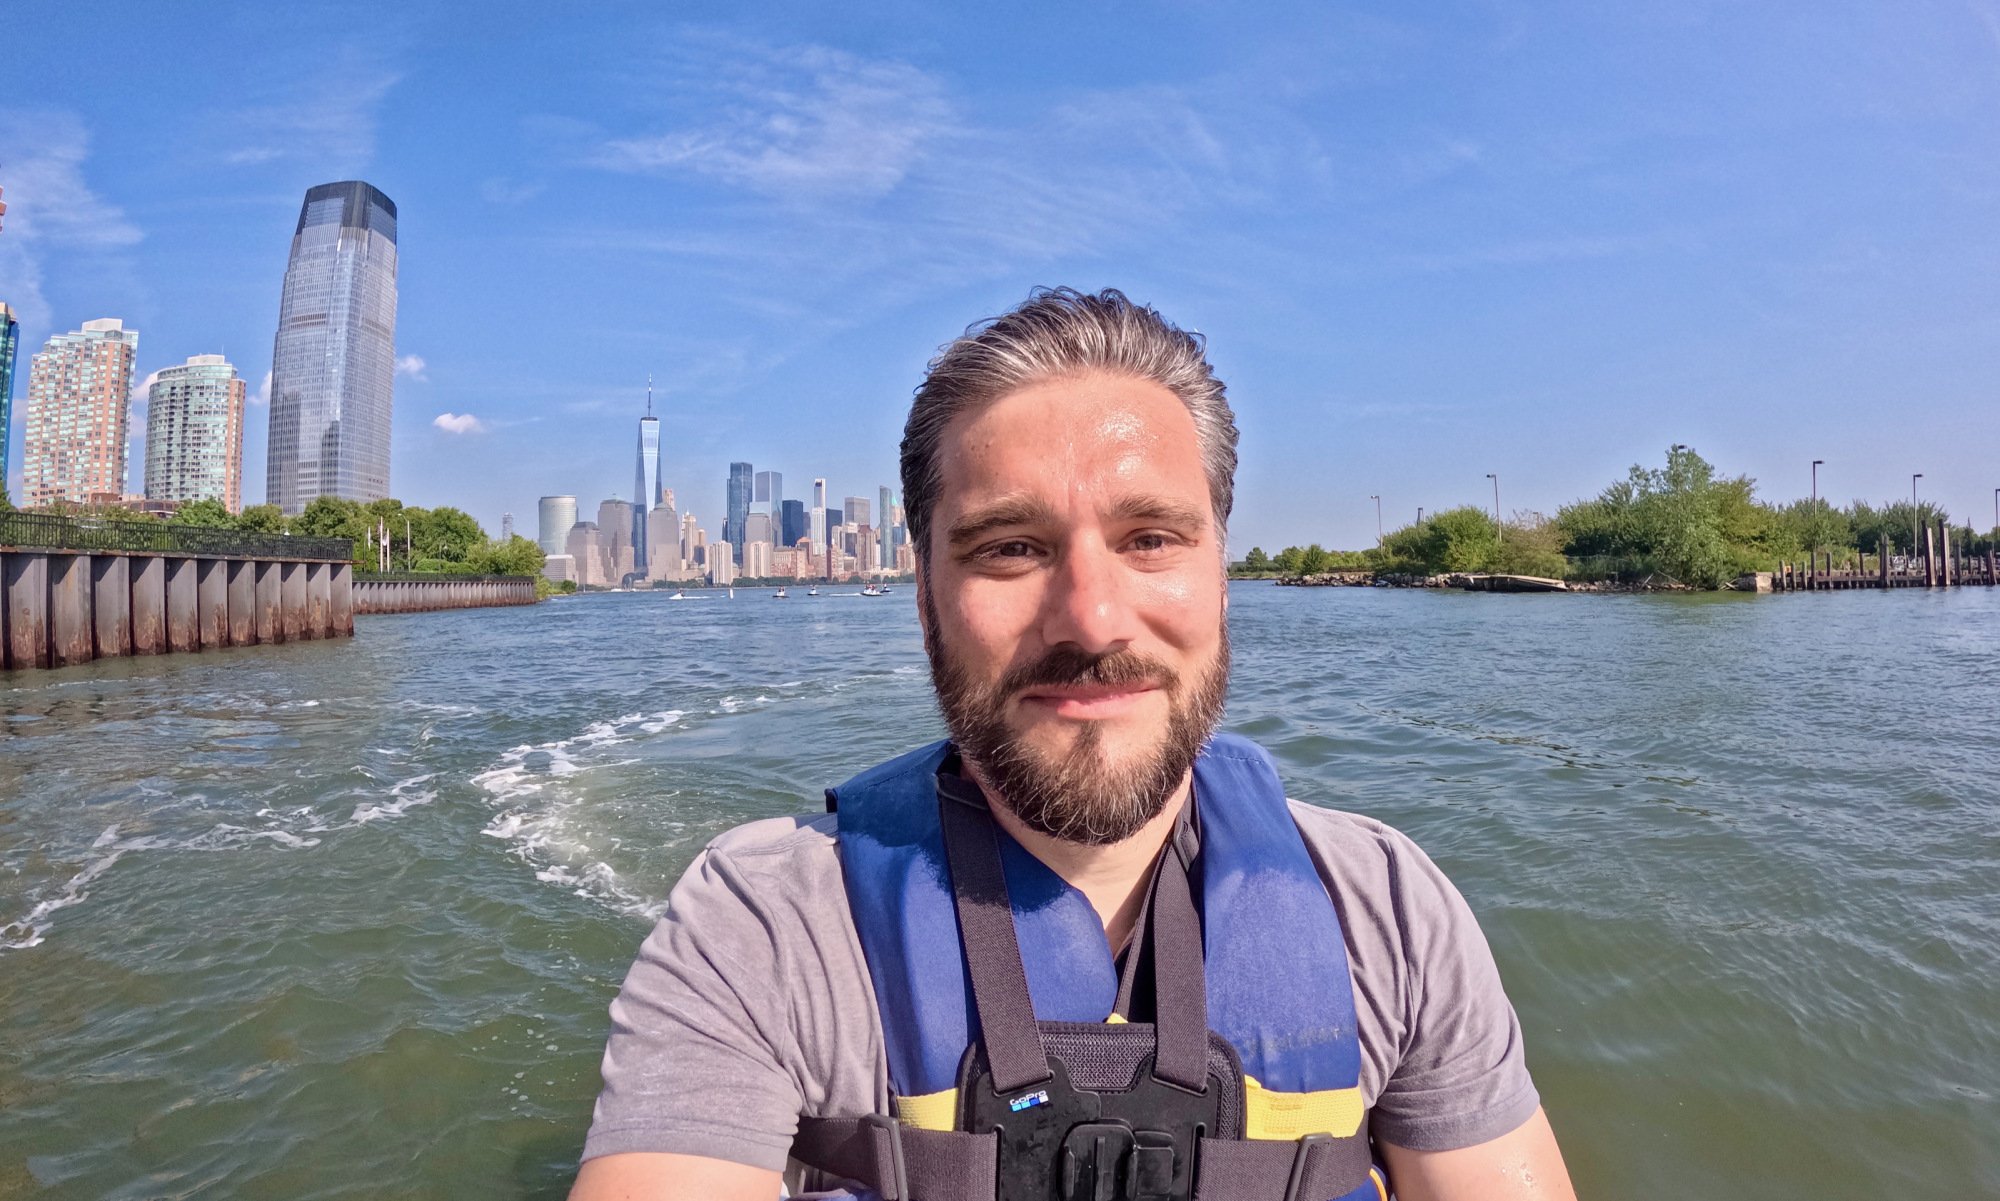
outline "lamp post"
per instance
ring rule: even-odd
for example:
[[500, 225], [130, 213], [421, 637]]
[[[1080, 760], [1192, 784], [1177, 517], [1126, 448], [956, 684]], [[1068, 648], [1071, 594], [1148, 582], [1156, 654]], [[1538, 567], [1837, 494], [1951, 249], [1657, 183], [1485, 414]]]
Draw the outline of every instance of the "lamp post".
[[1911, 554], [1913, 559], [1918, 553], [1920, 516], [1917, 499], [1917, 481], [1924, 477], [1921, 473], [1914, 473], [1912, 477], [1912, 526], [1913, 530]]
[[[1996, 489], [1996, 527], [2000, 527], [2000, 489]], [[1417, 509], [1417, 524], [1421, 526], [1424, 509], [1420, 505]]]
[[1382, 523], [1381, 497], [1377, 494], [1372, 494], [1371, 498], [1375, 503], [1377, 511], [1378, 527], [1378, 549], [1382, 546], [1384, 541]]
[[1811, 505], [1813, 542], [1812, 550], [1816, 559], [1817, 553], [1820, 548], [1817, 536], [1820, 530], [1820, 521], [1817, 506], [1817, 468], [1825, 462], [1817, 459], [1812, 461], [1812, 482], [1811, 489], [1812, 501]]
[[1499, 488], [1497, 473], [1486, 473], [1486, 478], [1493, 481], [1496, 533], [1496, 544], [1505, 536], [1501, 526]]

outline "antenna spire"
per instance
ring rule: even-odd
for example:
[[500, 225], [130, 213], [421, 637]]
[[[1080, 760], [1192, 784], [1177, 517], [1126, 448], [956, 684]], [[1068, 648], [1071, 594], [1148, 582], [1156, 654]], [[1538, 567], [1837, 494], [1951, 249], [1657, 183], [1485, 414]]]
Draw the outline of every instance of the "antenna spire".
[[653, 399], [652, 395], [653, 387], [653, 382], [649, 371], [647, 379], [647, 414], [649, 418], [653, 415]]

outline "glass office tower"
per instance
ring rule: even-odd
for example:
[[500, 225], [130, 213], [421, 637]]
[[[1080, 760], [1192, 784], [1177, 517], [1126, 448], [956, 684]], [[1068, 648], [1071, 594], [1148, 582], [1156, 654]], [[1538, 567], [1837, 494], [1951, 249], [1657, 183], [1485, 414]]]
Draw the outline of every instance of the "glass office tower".
[[13, 379], [18, 352], [19, 326], [12, 309], [5, 302], [0, 302], [0, 486], [4, 486], [7, 476], [8, 454], [11, 426], [11, 401], [13, 393]]
[[649, 512], [661, 501], [660, 450], [660, 423], [652, 412], [651, 387], [649, 379], [647, 415], [640, 419], [635, 480], [635, 501], [632, 506], [632, 537], [634, 549], [634, 572], [645, 576], [649, 570]]
[[538, 543], [546, 555], [561, 555], [567, 553], [567, 540], [570, 529], [577, 524], [578, 511], [576, 497], [572, 495], [541, 496], [538, 506]]
[[273, 359], [267, 468], [267, 500], [292, 515], [321, 494], [366, 501], [388, 496], [398, 257], [396, 205], [366, 182], [346, 181], [315, 186], [306, 193], [288, 260]]
[[731, 462], [729, 471], [723, 541], [729, 543], [735, 560], [740, 563], [741, 549], [744, 543], [747, 519], [753, 503], [754, 487], [754, 470], [750, 462]]

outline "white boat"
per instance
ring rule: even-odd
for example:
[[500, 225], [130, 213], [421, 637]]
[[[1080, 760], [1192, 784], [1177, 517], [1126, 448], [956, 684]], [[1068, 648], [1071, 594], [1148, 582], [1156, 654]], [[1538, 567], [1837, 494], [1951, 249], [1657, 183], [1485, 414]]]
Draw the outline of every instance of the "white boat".
[[773, 599], [788, 599], [788, 594], [786, 589], [780, 587], [773, 595]]
[[683, 600], [687, 599], [682, 591], [676, 589], [668, 599], [673, 600]]
[[807, 597], [816, 597], [819, 595], [819, 591], [816, 586], [808, 588]]
[[860, 594], [863, 596], [878, 596], [882, 594], [881, 590], [873, 585], [869, 585], [864, 587]]

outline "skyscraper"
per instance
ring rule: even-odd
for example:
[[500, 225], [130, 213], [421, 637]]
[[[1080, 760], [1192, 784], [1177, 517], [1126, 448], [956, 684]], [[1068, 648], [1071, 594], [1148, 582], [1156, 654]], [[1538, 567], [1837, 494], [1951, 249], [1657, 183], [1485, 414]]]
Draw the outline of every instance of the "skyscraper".
[[363, 181], [317, 185], [306, 193], [288, 260], [273, 358], [266, 499], [290, 514], [321, 494], [366, 501], [388, 496], [398, 257], [396, 206], [386, 195]]
[[514, 524], [511, 512], [507, 512], [502, 514], [499, 541], [503, 543], [509, 542], [514, 536]]
[[241, 510], [241, 459], [246, 386], [234, 367], [221, 355], [193, 355], [183, 364], [160, 370], [149, 390], [144, 487], [147, 499], [180, 502], [208, 499], [219, 500], [232, 514]]
[[757, 471], [754, 477], [753, 503], [769, 515], [774, 540], [781, 527], [783, 498], [781, 473], [774, 471]]
[[788, 548], [793, 546], [802, 538], [806, 537], [809, 530], [805, 504], [802, 500], [785, 499], [782, 504], [778, 525], [780, 546]]
[[640, 419], [635, 480], [635, 500], [631, 507], [631, 536], [634, 554], [634, 571], [641, 575], [649, 575], [649, 512], [659, 497], [659, 449], [660, 427], [651, 410], [651, 389], [649, 380], [647, 415]]
[[893, 494], [887, 485], [881, 485], [878, 490], [879, 510], [877, 528], [878, 543], [877, 552], [877, 564], [884, 572], [893, 572], [895, 564], [892, 529], [892, 514]]
[[19, 326], [12, 309], [5, 302], [0, 302], [0, 487], [4, 487], [7, 476], [8, 454], [11, 426], [11, 404], [19, 338]]
[[625, 577], [634, 572], [634, 550], [630, 538], [635, 525], [632, 516], [633, 504], [613, 497], [600, 503], [596, 523], [605, 583], [615, 587], [623, 585]]
[[131, 377], [138, 333], [124, 328], [118, 318], [87, 321], [79, 331], [52, 336], [31, 362], [24, 446], [22, 505], [35, 506], [60, 502], [83, 503], [121, 500], [126, 490]]
[[754, 472], [751, 462], [731, 462], [727, 487], [725, 523], [723, 528], [722, 541], [729, 543], [739, 563], [747, 519], [753, 502], [754, 486]]
[[567, 540], [570, 529], [577, 524], [577, 503], [574, 495], [541, 496], [538, 507], [538, 543], [546, 555], [558, 555], [567, 553]]
[[822, 553], [827, 543], [827, 522], [826, 501], [827, 481], [823, 478], [816, 478], [813, 482], [812, 501], [810, 513], [810, 536], [816, 553]]

